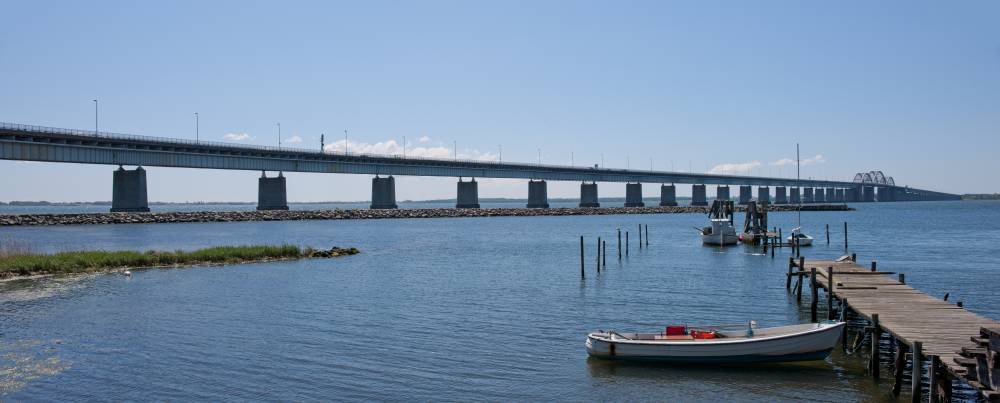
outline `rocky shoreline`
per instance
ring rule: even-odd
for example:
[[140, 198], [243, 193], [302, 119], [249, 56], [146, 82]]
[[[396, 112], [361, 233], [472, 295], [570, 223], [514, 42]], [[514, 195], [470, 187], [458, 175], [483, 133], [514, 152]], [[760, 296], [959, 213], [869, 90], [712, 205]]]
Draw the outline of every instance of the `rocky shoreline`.
[[[0, 226], [31, 226], [159, 223], [226, 222], [255, 221], [372, 219], [413, 218], [499, 217], [506, 216], [569, 216], [594, 215], [647, 214], [707, 213], [709, 207], [695, 206], [678, 206], [674, 207], [630, 207], [566, 208], [533, 209], [525, 208], [491, 208], [469, 209], [444, 208], [376, 210], [366, 209], [300, 210], [192, 212], [113, 213], [45, 214], [0, 215]], [[802, 205], [802, 211], [848, 211], [854, 209], [842, 204]], [[769, 211], [795, 211], [799, 207], [792, 205], [771, 205]], [[738, 210], [742, 211], [743, 207], [738, 205]]]

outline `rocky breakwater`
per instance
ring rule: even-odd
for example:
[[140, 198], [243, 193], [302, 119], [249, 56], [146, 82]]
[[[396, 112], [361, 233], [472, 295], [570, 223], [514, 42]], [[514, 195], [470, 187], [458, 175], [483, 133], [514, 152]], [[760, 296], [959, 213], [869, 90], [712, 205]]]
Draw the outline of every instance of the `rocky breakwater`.
[[[462, 209], [452, 208], [372, 210], [368, 209], [300, 210], [173, 212], [131, 213], [32, 214], [0, 215], [0, 226], [31, 226], [109, 224], [164, 223], [264, 221], [295, 220], [383, 219], [398, 218], [447, 218], [470, 217], [535, 216], [570, 216], [593, 215], [644, 214], [706, 213], [709, 209], [703, 206], [678, 206], [674, 207], [630, 207], [566, 208], [533, 209], [525, 208], [496, 208]], [[802, 205], [802, 211], [843, 211], [852, 210], [848, 206], [840, 204]], [[768, 206], [770, 211], [794, 211], [799, 207], [791, 205]], [[737, 210], [744, 210], [741, 205]]]

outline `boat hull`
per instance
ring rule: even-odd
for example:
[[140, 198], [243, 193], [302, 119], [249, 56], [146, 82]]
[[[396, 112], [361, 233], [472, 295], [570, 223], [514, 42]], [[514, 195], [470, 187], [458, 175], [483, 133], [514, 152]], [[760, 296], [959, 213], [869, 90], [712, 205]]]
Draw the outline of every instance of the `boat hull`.
[[664, 341], [615, 339], [601, 333], [589, 334], [586, 344], [588, 352], [591, 356], [604, 359], [690, 363], [753, 363], [821, 360], [828, 356], [840, 338], [843, 322], [838, 324], [808, 325], [817, 327], [792, 334], [787, 334], [749, 338], [720, 339], [700, 341]]
[[722, 234], [705, 234], [701, 235], [702, 242], [707, 245], [734, 245], [738, 242], [738, 237], [735, 233], [733, 234], [728, 234], [724, 233]]

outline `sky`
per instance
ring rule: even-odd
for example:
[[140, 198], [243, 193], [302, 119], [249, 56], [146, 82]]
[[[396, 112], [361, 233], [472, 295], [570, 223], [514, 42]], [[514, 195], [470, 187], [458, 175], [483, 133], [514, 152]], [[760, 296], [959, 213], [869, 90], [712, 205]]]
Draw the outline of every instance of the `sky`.
[[[279, 122], [285, 146], [319, 148], [319, 134], [325, 134], [328, 149], [344, 150], [346, 137], [351, 152], [401, 153], [404, 136], [408, 155], [451, 157], [482, 159], [512, 161], [589, 165], [602, 162], [612, 167], [794, 177], [795, 143], [802, 145], [803, 177], [851, 180], [858, 171], [882, 170], [900, 185], [957, 193], [1000, 192], [1000, 23], [1000, 2], [866, 1], [645, 2], [523, 1], [306, 2], [196, 1], [145, 2], [5, 1], [0, 4], [0, 121], [80, 129], [94, 128], [94, 101], [98, 99], [101, 131], [195, 139], [197, 111], [199, 139], [276, 146]], [[109, 166], [0, 161], [0, 200], [109, 201], [114, 167]], [[258, 172], [146, 167], [150, 201], [256, 201]], [[359, 201], [370, 199], [370, 175], [287, 173], [289, 201]], [[398, 177], [396, 193], [399, 200], [454, 198], [456, 178]], [[527, 184], [523, 180], [481, 179], [480, 197], [527, 197]], [[549, 182], [549, 197], [579, 197], [577, 182]], [[625, 184], [607, 183], [600, 186], [601, 197], [623, 196]], [[645, 187], [646, 196], [657, 195], [656, 185]], [[679, 186], [679, 195], [690, 194], [690, 186]]]

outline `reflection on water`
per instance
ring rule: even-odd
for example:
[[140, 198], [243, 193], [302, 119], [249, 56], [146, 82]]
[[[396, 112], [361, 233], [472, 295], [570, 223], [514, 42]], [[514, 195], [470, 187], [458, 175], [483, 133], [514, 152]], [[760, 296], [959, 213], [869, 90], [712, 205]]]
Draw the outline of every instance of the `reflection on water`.
[[[864, 373], [864, 360], [835, 351], [826, 361], [755, 366], [670, 366], [589, 360], [583, 345], [587, 332], [600, 328], [647, 331], [672, 323], [741, 323], [754, 318], [764, 327], [808, 321], [808, 295], [800, 308], [783, 288], [789, 249], [780, 249], [774, 259], [751, 248], [704, 248], [691, 228], [705, 222], [704, 214], [641, 216], [533, 217], [214, 223], [5, 228], [5, 232], [49, 252], [71, 245], [108, 249], [187, 249], [249, 243], [290, 243], [314, 247], [355, 246], [363, 253], [342, 258], [135, 272], [132, 278], [105, 275], [0, 283], [0, 343], [4, 348], [2, 400], [470, 400], [758, 400], [878, 401], [891, 399], [886, 375], [878, 385]], [[1000, 222], [1000, 202], [860, 204], [859, 211], [803, 214], [805, 231], [822, 235], [825, 223], [833, 230], [849, 219], [851, 248], [863, 261], [877, 256], [881, 269], [906, 272], [908, 282], [934, 296], [949, 292], [979, 314], [1000, 318], [1000, 294], [979, 284], [1000, 266], [1000, 229], [982, 226], [981, 222]], [[630, 253], [619, 262], [614, 244], [609, 241], [607, 267], [597, 274], [593, 246], [598, 236], [614, 241], [616, 227], [635, 228], [638, 223], [649, 224], [650, 246], [639, 250], [634, 240]], [[810, 257], [836, 257], [843, 253], [839, 232], [829, 247], [823, 238], [803, 253]], [[771, 224], [790, 229], [796, 215], [772, 212]], [[580, 278], [579, 238], [586, 236], [585, 279]], [[982, 228], [970, 247], [965, 228]], [[961, 260], [940, 251], [962, 250]], [[930, 218], [944, 224], [927, 226]]]

